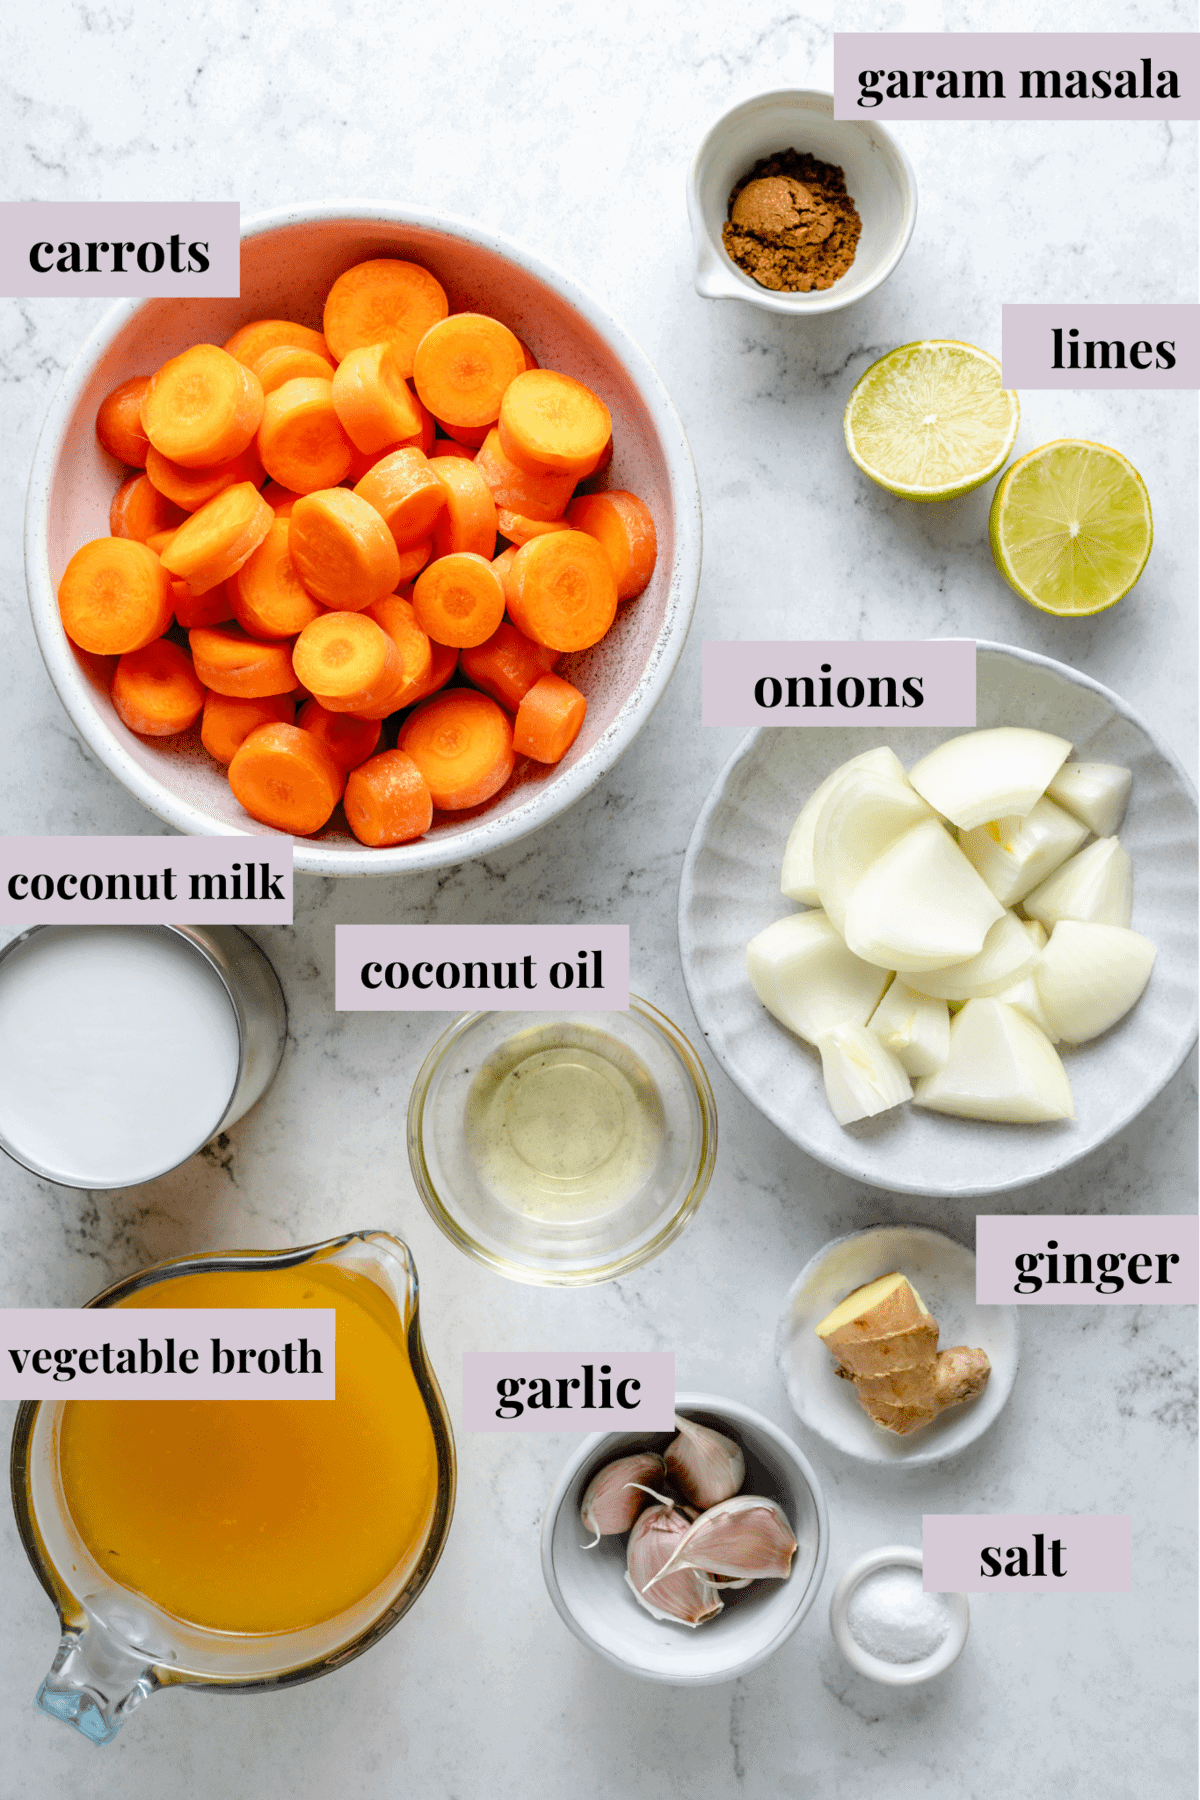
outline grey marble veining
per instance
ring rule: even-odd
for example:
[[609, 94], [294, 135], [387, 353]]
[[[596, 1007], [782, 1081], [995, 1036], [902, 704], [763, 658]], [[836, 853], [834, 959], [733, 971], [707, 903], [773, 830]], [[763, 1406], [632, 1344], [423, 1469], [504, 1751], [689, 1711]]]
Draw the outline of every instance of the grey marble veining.
[[[5, 198], [239, 198], [246, 213], [301, 198], [401, 198], [483, 220], [561, 262], [611, 306], [657, 364], [689, 431], [705, 504], [705, 569], [693, 638], [662, 706], [613, 774], [566, 817], [494, 859], [404, 881], [298, 882], [295, 928], [259, 934], [289, 995], [292, 1042], [274, 1090], [225, 1140], [165, 1180], [115, 1195], [79, 1195], [0, 1168], [4, 1304], [67, 1305], [158, 1257], [223, 1246], [303, 1243], [369, 1224], [405, 1235], [421, 1270], [426, 1338], [457, 1420], [460, 1353], [469, 1348], [600, 1345], [675, 1349], [681, 1386], [723, 1390], [794, 1426], [771, 1356], [776, 1316], [797, 1269], [828, 1238], [876, 1221], [913, 1219], [970, 1240], [976, 1203], [894, 1198], [825, 1171], [787, 1143], [710, 1064], [722, 1129], [716, 1177], [700, 1213], [677, 1245], [635, 1276], [579, 1294], [511, 1286], [457, 1255], [420, 1208], [408, 1174], [403, 1121], [412, 1076], [445, 1018], [332, 1012], [333, 925], [339, 920], [610, 920], [630, 923], [635, 987], [691, 1030], [674, 941], [678, 869], [698, 807], [738, 735], [698, 725], [701, 638], [976, 635], [1024, 645], [1081, 666], [1149, 716], [1193, 772], [1196, 746], [1196, 408], [1194, 395], [1026, 393], [1018, 452], [1061, 434], [1115, 443], [1145, 475], [1155, 511], [1156, 547], [1139, 588], [1112, 613], [1072, 625], [1026, 608], [995, 574], [986, 542], [987, 490], [942, 507], [909, 507], [856, 477], [841, 440], [848, 389], [876, 354], [911, 337], [955, 335], [998, 350], [1003, 300], [1191, 300], [1197, 292], [1195, 126], [912, 124], [900, 132], [917, 170], [920, 212], [912, 245], [893, 278], [857, 308], [802, 324], [693, 295], [683, 178], [699, 136], [726, 105], [772, 85], [830, 85], [832, 7], [580, 4], [474, 9], [254, 4], [171, 11], [142, 0], [50, 0], [35, 17], [9, 9], [1, 64]], [[419, 1605], [390, 1638], [343, 1673], [274, 1697], [159, 1696], [102, 1752], [34, 1713], [29, 1703], [55, 1648], [55, 1622], [4, 1511], [0, 1517], [1, 1800], [389, 1797], [402, 1788], [429, 1800], [753, 1796], [755, 1800], [997, 1800], [1012, 1793], [1124, 1797], [1194, 1793], [1195, 1346], [1186, 1309], [1028, 1310], [1018, 1384], [993, 1432], [942, 1469], [870, 1472], [798, 1434], [824, 1482], [834, 1535], [825, 1592], [786, 1649], [742, 1682], [696, 1693], [640, 1685], [587, 1654], [553, 1615], [536, 1562], [540, 1512], [569, 1446], [566, 1438], [459, 1436], [459, 1510], [442, 1563]], [[919, 1542], [922, 1510], [1132, 1512], [1136, 1588], [1132, 1596], [975, 1597], [967, 1652], [946, 1678], [910, 1693], [874, 1687], [844, 1666], [827, 1632], [828, 1592], [856, 1553], [882, 1541]], [[20, 511], [34, 438], [56, 381], [104, 302], [1, 303], [0, 688], [8, 832], [159, 831], [78, 743], [38, 659], [22, 593]], [[1007, 1205], [1032, 1212], [1191, 1210], [1196, 1196], [1194, 1064], [1114, 1144]], [[1007, 27], [1193, 30], [1190, 6], [1105, 2], [1073, 13], [1032, 3]], [[986, 7], [854, 2], [837, 13], [844, 28], [985, 29], [998, 22]]]

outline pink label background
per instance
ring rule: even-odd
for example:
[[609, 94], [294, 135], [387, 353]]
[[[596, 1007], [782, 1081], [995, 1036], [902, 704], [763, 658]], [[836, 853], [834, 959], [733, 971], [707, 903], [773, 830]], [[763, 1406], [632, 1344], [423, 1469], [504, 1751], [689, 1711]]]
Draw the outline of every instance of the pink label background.
[[[147, 1309], [103, 1308], [55, 1309], [0, 1309], [0, 1400], [130, 1399], [179, 1400], [333, 1400], [335, 1396], [335, 1310], [331, 1308]], [[101, 1348], [108, 1341], [114, 1352], [129, 1347], [137, 1357], [141, 1337], [161, 1351], [168, 1336], [175, 1339], [176, 1356], [189, 1347], [200, 1353], [194, 1374], [79, 1374], [67, 1382], [33, 1372], [29, 1365], [19, 1374], [9, 1349]], [[216, 1336], [224, 1347], [277, 1348], [305, 1337], [322, 1358], [320, 1374], [266, 1374], [257, 1370], [220, 1376], [212, 1374], [212, 1337]]]
[[[144, 836], [0, 837], [0, 924], [24, 928], [38, 924], [208, 924], [213, 923], [292, 924], [293, 847], [290, 841], [246, 835], [216, 837]], [[25, 886], [23, 900], [12, 897], [8, 883], [16, 874], [62, 876], [158, 874], [160, 895], [164, 868], [174, 871], [176, 900], [99, 899], [67, 898], [34, 899]], [[240, 864], [243, 889], [247, 862], [254, 863], [256, 892], [261, 886], [261, 864], [265, 862], [286, 897], [282, 900], [189, 900], [191, 874], [224, 874], [228, 883], [235, 862]]]
[[[1130, 1515], [988, 1515], [956, 1514], [923, 1516], [923, 1584], [925, 1592], [996, 1593], [994, 1594], [1132, 1592], [1132, 1519]], [[1034, 1532], [1045, 1538], [1045, 1566], [1049, 1569], [1051, 1540], [1061, 1539], [1065, 1576], [1017, 1577], [981, 1575], [981, 1549], [986, 1546], [1000, 1546], [1003, 1561], [1010, 1546], [1025, 1545], [1032, 1565]]]
[[[75, 201], [0, 202], [0, 296], [18, 298], [53, 297], [134, 297], [166, 295], [236, 297], [240, 295], [240, 202]], [[35, 272], [29, 261], [30, 248], [37, 242], [79, 242], [113, 242], [159, 242], [166, 253], [165, 268], [154, 274], [139, 269], [133, 252], [125, 251], [126, 273], [111, 272], [111, 256], [104, 252], [96, 258], [106, 267], [106, 273]], [[178, 275], [171, 271], [169, 240], [173, 233], [183, 240], [179, 259], [186, 265], [188, 242], [207, 243], [208, 270]]]
[[[1200, 1222], [1195, 1215], [1087, 1216], [1063, 1215], [978, 1215], [976, 1221], [976, 1302], [980, 1305], [1166, 1305], [1195, 1304], [1200, 1298]], [[1019, 1254], [1046, 1253], [1047, 1239], [1058, 1240], [1059, 1283], [1047, 1286], [1044, 1260], [1033, 1271], [1044, 1283], [1037, 1293], [1020, 1292], [1014, 1287], [1019, 1277], [1014, 1258]], [[1158, 1284], [1158, 1263], [1153, 1263], [1144, 1286], [1130, 1280], [1125, 1271], [1130, 1254], [1178, 1253], [1181, 1262], [1169, 1266], [1170, 1285]], [[1123, 1252], [1127, 1260], [1114, 1272], [1125, 1281], [1120, 1292], [1097, 1293], [1093, 1282], [1100, 1277], [1094, 1263], [1098, 1254]], [[1064, 1257], [1068, 1252], [1085, 1253], [1092, 1257], [1093, 1285], [1063, 1284]]]
[[[523, 1352], [463, 1352], [463, 1430], [491, 1432], [589, 1433], [603, 1431], [674, 1431], [675, 1355], [669, 1352], [531, 1351]], [[591, 1410], [582, 1410], [582, 1388], [569, 1390], [571, 1409], [528, 1409], [528, 1385], [513, 1397], [526, 1403], [520, 1417], [496, 1417], [500, 1399], [496, 1385], [502, 1378], [545, 1378], [555, 1385], [560, 1377], [582, 1379], [583, 1364], [593, 1365], [597, 1405]], [[616, 1384], [626, 1378], [640, 1381], [637, 1408], [627, 1410], [616, 1405]], [[612, 1407], [601, 1410], [599, 1404], [601, 1379], [611, 1382]], [[603, 1379], [598, 1371], [606, 1364], [611, 1372]], [[558, 1386], [552, 1385], [553, 1398], [558, 1399]]]
[[[337, 1010], [460, 1011], [472, 1009], [527, 1011], [614, 1011], [629, 1009], [629, 927], [611, 924], [553, 925], [434, 925], [354, 924], [335, 927], [335, 1006]], [[430, 964], [429, 981], [440, 962], [484, 962], [490, 966], [494, 962], [520, 962], [526, 954], [532, 955], [535, 987], [514, 989], [447, 987], [414, 988], [411, 975], [416, 964]], [[553, 988], [549, 970], [554, 963], [565, 962], [576, 970], [579, 952], [586, 951], [590, 981], [593, 950], [601, 951], [603, 989]], [[366, 988], [361, 981], [362, 966], [371, 962], [385, 967], [392, 962], [406, 963], [411, 973], [404, 988]]]
[[[702, 646], [702, 723], [706, 726], [880, 727], [888, 723], [898, 726], [974, 726], [976, 719], [976, 644], [971, 638], [924, 641], [816, 642], [705, 641]], [[831, 663], [834, 689], [843, 677], [855, 677], [867, 684], [871, 676], [893, 678], [901, 699], [903, 677], [922, 677], [924, 701], [921, 707], [870, 708], [865, 701], [860, 707], [790, 708], [785, 704], [787, 677], [811, 677], [818, 695], [821, 663]], [[775, 677], [785, 689], [778, 707], [758, 706], [754, 696], [755, 685], [763, 677]]]
[[[1002, 379], [1005, 387], [1020, 389], [1144, 389], [1183, 390], [1200, 388], [1200, 304], [1004, 304], [1002, 308]], [[1064, 363], [1069, 355], [1068, 330], [1078, 328], [1080, 342], [1121, 340], [1125, 346], [1127, 365], [1124, 369], [1053, 369], [1054, 327], [1062, 328]], [[1159, 340], [1174, 340], [1175, 367], [1139, 369], [1128, 366], [1128, 354], [1134, 342], [1149, 342], [1151, 363]]]
[[[1200, 115], [1200, 38], [1194, 33], [834, 33], [834, 118], [844, 120], [961, 119], [1062, 120], [1094, 118], [1196, 120]], [[1179, 99], [1021, 99], [1021, 69], [1058, 70], [1065, 86], [1068, 70], [1083, 69], [1088, 75], [1089, 96], [1093, 69], [1133, 69], [1141, 89], [1141, 58], [1152, 58], [1154, 72], [1173, 68], [1178, 77]], [[887, 70], [941, 69], [1000, 69], [1005, 97], [985, 99], [887, 99], [885, 91]], [[860, 106], [859, 72], [883, 69], [885, 80], [875, 84], [884, 95], [881, 105]]]

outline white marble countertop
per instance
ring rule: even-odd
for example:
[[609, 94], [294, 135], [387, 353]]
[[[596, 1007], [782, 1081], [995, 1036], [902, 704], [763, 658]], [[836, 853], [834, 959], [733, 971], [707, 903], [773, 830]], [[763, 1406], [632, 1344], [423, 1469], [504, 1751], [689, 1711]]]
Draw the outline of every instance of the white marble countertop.
[[[0, 1168], [4, 1304], [75, 1305], [113, 1279], [169, 1254], [302, 1243], [367, 1225], [399, 1231], [418, 1260], [429, 1349], [456, 1418], [462, 1350], [591, 1344], [676, 1350], [679, 1385], [731, 1393], [795, 1432], [823, 1480], [833, 1528], [825, 1591], [788, 1646], [744, 1681], [708, 1690], [671, 1690], [626, 1679], [577, 1644], [553, 1613], [537, 1567], [540, 1514], [570, 1440], [459, 1435], [460, 1499], [447, 1551], [418, 1607], [384, 1643], [342, 1673], [275, 1696], [160, 1695], [102, 1752], [32, 1711], [31, 1700], [56, 1646], [56, 1623], [5, 1514], [0, 1528], [1, 1800], [379, 1797], [626, 1800], [654, 1795], [989, 1800], [1032, 1794], [1187, 1794], [1194, 1778], [1195, 1324], [1187, 1308], [1029, 1311], [1016, 1392], [993, 1432], [945, 1468], [871, 1475], [802, 1435], [772, 1364], [773, 1325], [792, 1277], [822, 1242], [873, 1221], [918, 1220], [970, 1241], [976, 1206], [867, 1191], [805, 1159], [713, 1067], [721, 1145], [711, 1193], [682, 1239], [650, 1267], [612, 1285], [574, 1293], [511, 1286], [459, 1256], [418, 1205], [403, 1146], [411, 1077], [445, 1018], [332, 1012], [334, 921], [606, 918], [630, 923], [635, 987], [693, 1032], [675, 949], [675, 897], [682, 856], [700, 801], [739, 734], [699, 727], [700, 638], [973, 635], [1015, 642], [1077, 664], [1149, 716], [1192, 770], [1196, 744], [1195, 395], [1027, 393], [1017, 450], [1066, 434], [1116, 443], [1145, 475], [1155, 510], [1156, 548], [1136, 592], [1112, 613], [1075, 625], [1037, 615], [998, 579], [986, 544], [987, 489], [945, 507], [906, 506], [857, 478], [842, 448], [840, 416], [852, 382], [881, 351], [915, 336], [954, 336], [999, 350], [1001, 301], [1195, 298], [1196, 127], [1161, 124], [911, 125], [900, 130], [920, 183], [916, 236], [893, 278], [858, 308], [802, 324], [693, 294], [683, 188], [689, 156], [711, 120], [735, 100], [780, 84], [830, 86], [832, 7], [607, 4], [465, 9], [240, 5], [170, 13], [146, 0], [50, 1], [5, 32], [7, 198], [240, 198], [244, 213], [314, 196], [407, 199], [502, 228], [568, 268], [611, 306], [656, 363], [683, 416], [697, 462], [705, 510], [705, 566], [694, 634], [667, 698], [620, 766], [568, 816], [502, 856], [407, 881], [299, 882], [295, 929], [259, 933], [288, 993], [293, 1040], [274, 1090], [222, 1145], [149, 1187], [93, 1198]], [[828, 1593], [859, 1551], [888, 1540], [919, 1544], [921, 1511], [1132, 1512], [1136, 1584], [1132, 1596], [976, 1597], [967, 1652], [945, 1678], [912, 1692], [877, 1688], [844, 1665], [827, 1632]], [[35, 434], [60, 372], [103, 302], [0, 302], [5, 397], [0, 685], [8, 832], [157, 832], [154, 821], [83, 751], [42, 670], [24, 604], [19, 515]], [[1090, 1160], [1008, 1203], [1013, 1211], [1189, 1211], [1196, 1201], [1194, 1068], [1187, 1068], [1134, 1126]], [[1035, 2], [1008, 26], [1193, 29], [1189, 7], [1104, 0], [1074, 16]], [[844, 28], [988, 28], [990, 10], [904, 4], [881, 14], [855, 0], [837, 14]]]

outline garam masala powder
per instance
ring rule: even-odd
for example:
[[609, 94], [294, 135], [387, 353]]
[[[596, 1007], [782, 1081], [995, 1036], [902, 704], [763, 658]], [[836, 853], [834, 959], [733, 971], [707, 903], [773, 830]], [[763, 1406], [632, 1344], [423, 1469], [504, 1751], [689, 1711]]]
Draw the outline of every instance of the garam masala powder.
[[722, 237], [730, 257], [759, 284], [769, 289], [797, 292], [827, 289], [851, 267], [862, 227], [854, 201], [846, 191], [844, 170], [789, 147], [760, 160], [732, 190]]

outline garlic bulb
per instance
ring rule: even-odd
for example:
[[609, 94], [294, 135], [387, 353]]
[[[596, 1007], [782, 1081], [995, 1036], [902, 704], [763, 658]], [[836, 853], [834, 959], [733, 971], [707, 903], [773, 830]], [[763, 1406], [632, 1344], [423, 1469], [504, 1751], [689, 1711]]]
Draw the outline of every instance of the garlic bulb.
[[594, 1475], [585, 1492], [580, 1507], [581, 1520], [587, 1530], [594, 1533], [593, 1541], [585, 1548], [594, 1548], [602, 1536], [624, 1533], [630, 1529], [648, 1501], [641, 1484], [661, 1478], [664, 1472], [664, 1459], [656, 1452], [639, 1452], [607, 1464]]
[[1081, 821], [1098, 837], [1110, 836], [1118, 831], [1123, 820], [1132, 784], [1132, 773], [1128, 768], [1100, 763], [1067, 762], [1057, 773], [1047, 790], [1051, 798]]
[[1063, 864], [1059, 869], [1024, 898], [1024, 911], [1050, 928], [1063, 920], [1128, 928], [1132, 918], [1133, 874], [1131, 859], [1115, 837], [1098, 840]]
[[737, 1495], [707, 1510], [682, 1534], [650, 1586], [652, 1593], [677, 1570], [694, 1569], [737, 1579], [786, 1579], [798, 1544], [787, 1519], [777, 1503], [764, 1497]]
[[694, 1628], [723, 1610], [723, 1602], [715, 1585], [703, 1571], [687, 1568], [676, 1571], [662, 1581], [656, 1580], [664, 1565], [691, 1527], [688, 1515], [670, 1502], [643, 1510], [635, 1523], [628, 1540], [626, 1582], [640, 1605], [658, 1620], [678, 1622]]
[[1061, 1038], [1071, 1044], [1084, 1043], [1100, 1035], [1125, 1015], [1140, 997], [1148, 981], [1157, 954], [1154, 944], [1140, 934], [1117, 926], [1064, 920], [1056, 924], [1034, 977], [1045, 1014]]
[[843, 1126], [877, 1115], [912, 1097], [913, 1089], [908, 1076], [899, 1060], [867, 1026], [847, 1025], [823, 1034], [819, 1043], [827, 1099], [837, 1122]]
[[805, 804], [792, 827], [784, 852], [780, 888], [784, 896], [815, 907], [819, 901], [813, 864], [813, 845], [814, 829], [822, 808], [831, 791], [848, 770], [866, 766], [905, 782], [903, 765], [893, 751], [885, 746], [862, 754], [839, 766], [816, 790]]
[[949, 1010], [945, 999], [929, 997], [910, 988], [902, 978], [897, 976], [869, 1021], [869, 1028], [897, 1059], [910, 1077], [932, 1074], [945, 1063], [949, 1050]]
[[823, 911], [812, 909], [776, 921], [751, 940], [746, 949], [746, 968], [757, 996], [774, 1016], [808, 1042], [814, 1044], [823, 1032], [843, 1023], [865, 1024], [884, 989], [888, 973], [852, 955]]
[[745, 1463], [743, 1453], [737, 1444], [716, 1430], [676, 1415], [674, 1420], [679, 1432], [662, 1454], [666, 1469], [685, 1498], [696, 1508], [706, 1509], [737, 1494], [745, 1479]]
[[1071, 743], [1054, 735], [1029, 728], [1002, 727], [977, 730], [947, 741], [921, 759], [908, 774], [910, 783], [936, 811], [967, 831], [1011, 815], [1026, 817], [1043, 795], [1070, 752]]

